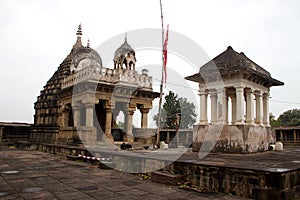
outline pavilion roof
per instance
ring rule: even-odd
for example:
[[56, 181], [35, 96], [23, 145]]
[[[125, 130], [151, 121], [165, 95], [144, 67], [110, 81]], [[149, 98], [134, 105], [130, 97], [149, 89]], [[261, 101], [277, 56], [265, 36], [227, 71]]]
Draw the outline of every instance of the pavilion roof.
[[276, 86], [283, 85], [284, 83], [271, 77], [271, 74], [266, 70], [254, 62], [246, 56], [243, 52], [239, 53], [233, 50], [233, 49], [230, 45], [226, 50], [204, 65], [200, 68], [200, 72], [190, 76], [184, 78], [191, 81], [198, 82], [202, 81], [209, 76], [211, 77], [217, 73], [220, 73], [221, 76], [230, 74], [231, 73], [247, 73], [262, 79], [266, 82], [268, 86]]

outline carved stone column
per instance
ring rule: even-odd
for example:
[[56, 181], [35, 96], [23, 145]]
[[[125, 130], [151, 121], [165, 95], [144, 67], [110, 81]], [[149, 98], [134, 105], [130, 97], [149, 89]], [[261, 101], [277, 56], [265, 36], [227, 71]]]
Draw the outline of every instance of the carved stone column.
[[228, 116], [230, 114], [227, 112], [229, 112], [228, 108], [228, 104], [229, 98], [226, 94], [225, 103], [225, 124], [228, 125], [229, 121], [228, 117], [229, 118]]
[[253, 125], [254, 123], [254, 100], [253, 89], [249, 88], [247, 88], [246, 91], [246, 123], [249, 125]]
[[201, 90], [199, 91], [200, 101], [200, 125], [206, 125], [208, 124], [207, 109], [207, 103], [208, 91], [206, 90]]
[[125, 117], [126, 121], [125, 120], [126, 128], [126, 134], [124, 140], [125, 138], [125, 142], [127, 142], [131, 144], [134, 142], [134, 138], [132, 130], [133, 120], [133, 118], [134, 110], [126, 110], [126, 119]]
[[262, 103], [262, 96], [261, 91], [256, 91], [255, 95], [256, 103], [256, 114], [255, 123], [259, 125], [262, 125], [262, 118], [263, 114]]
[[74, 126], [76, 127], [80, 127], [81, 125], [81, 107], [77, 105], [72, 107], [74, 115]]
[[231, 103], [232, 107], [231, 105], [232, 113], [232, 120], [231, 124], [234, 125], [236, 122], [236, 96], [234, 95], [230, 97], [231, 99]]
[[63, 117], [62, 121], [63, 123], [63, 127], [68, 127], [69, 126], [69, 122], [70, 116], [68, 116], [72, 113], [70, 113], [70, 109], [66, 108], [65, 108], [63, 113]]
[[270, 126], [269, 117], [269, 93], [264, 93], [263, 96], [263, 124], [268, 127]]
[[68, 127], [69, 115], [69, 110], [71, 109], [66, 107], [68, 106], [64, 105], [61, 109], [61, 114], [59, 116], [60, 120], [59, 118], [59, 126], [62, 128]]
[[149, 108], [140, 108], [141, 116], [141, 128], [147, 128], [148, 126], [148, 118]]
[[[236, 92], [233, 88], [229, 88], [228, 90], [227, 88], [227, 105], [228, 103], [228, 98], [230, 98], [231, 102], [231, 125], [234, 125], [236, 121]], [[229, 113], [228, 106], [227, 108], [227, 123], [228, 121], [228, 117]]]
[[236, 91], [236, 120], [235, 124], [238, 125], [244, 124], [244, 113], [245, 115], [244, 106], [244, 87], [242, 86], [237, 86], [235, 87]]
[[227, 110], [227, 105], [225, 89], [223, 87], [222, 89], [218, 89], [217, 92], [217, 120], [218, 124], [225, 124], [226, 112], [227, 112], [226, 108]]
[[85, 104], [86, 112], [86, 126], [89, 127], [93, 127], [94, 125], [94, 113], [95, 105], [93, 104]]
[[106, 138], [112, 142], [113, 142], [113, 138], [111, 133], [112, 117], [112, 109], [108, 107], [105, 108], [106, 114], [105, 128], [105, 132]]
[[217, 122], [217, 109], [218, 111], [217, 107], [218, 109], [217, 100], [217, 95], [216, 91], [212, 91], [211, 93], [210, 91], [211, 105], [211, 123], [213, 124]]

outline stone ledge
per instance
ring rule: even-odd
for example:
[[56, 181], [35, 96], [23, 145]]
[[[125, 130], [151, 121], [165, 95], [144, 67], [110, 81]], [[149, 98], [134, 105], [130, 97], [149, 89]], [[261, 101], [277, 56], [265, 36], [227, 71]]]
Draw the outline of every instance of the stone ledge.
[[165, 172], [157, 171], [156, 172], [152, 172], [151, 175], [151, 181], [158, 183], [169, 185], [177, 185], [177, 183], [181, 181], [182, 177], [181, 175], [170, 174]]

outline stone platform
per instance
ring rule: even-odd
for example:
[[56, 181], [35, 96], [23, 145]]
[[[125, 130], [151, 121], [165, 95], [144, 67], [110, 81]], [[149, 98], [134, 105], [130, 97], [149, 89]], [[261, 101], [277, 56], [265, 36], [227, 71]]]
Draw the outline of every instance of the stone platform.
[[[281, 152], [269, 151], [265, 152], [248, 154], [235, 154], [211, 153], [200, 155], [196, 152], [193, 152], [189, 149], [182, 149], [178, 148], [165, 150], [156, 150], [124, 151], [116, 150], [112, 151], [104, 150], [96, 152], [95, 148], [93, 154], [98, 154], [104, 157], [109, 157], [114, 164], [114, 168], [118, 170], [128, 171], [133, 170], [137, 172], [142, 171], [150, 172], [161, 167], [160, 173], [155, 174], [155, 178], [159, 183], [159, 174], [162, 173], [161, 179], [165, 179], [166, 174], [170, 174], [169, 178], [176, 177], [182, 177], [178, 184], [188, 185], [190, 187], [209, 192], [221, 192], [235, 195], [247, 198], [262, 199], [300, 199], [300, 147], [298, 148], [285, 149]], [[71, 154], [78, 154], [89, 155], [92, 153], [83, 148], [76, 147], [52, 145], [48, 146], [44, 144], [36, 148], [41, 150], [67, 156]]]
[[190, 183], [192, 186], [204, 189], [210, 191], [216, 191], [228, 193], [244, 197], [258, 199], [300, 199], [300, 147], [298, 148], [292, 148], [279, 152], [272, 151], [249, 154], [233, 154], [211, 153], [206, 156], [202, 159], [199, 159], [198, 153], [185, 153], [182, 157], [165, 169], [170, 172], [176, 174], [181, 174], [185, 181]]
[[89, 200], [94, 199], [129, 200], [139, 199], [150, 200], [172, 200], [176, 199], [205, 200], [209, 199], [230, 200], [238, 200], [243, 198], [224, 194], [216, 192], [200, 193], [182, 190], [175, 186], [169, 186], [155, 183], [144, 179], [140, 176], [127, 173], [123, 173], [115, 170], [107, 170], [99, 169], [97, 166], [81, 162], [69, 161], [60, 156], [42, 152], [34, 151], [25, 151], [5, 148], [0, 146], [0, 200], [16, 199], [20, 200], [27, 199], [38, 199], [55, 200], [66, 199], [70, 200], [81, 199]]

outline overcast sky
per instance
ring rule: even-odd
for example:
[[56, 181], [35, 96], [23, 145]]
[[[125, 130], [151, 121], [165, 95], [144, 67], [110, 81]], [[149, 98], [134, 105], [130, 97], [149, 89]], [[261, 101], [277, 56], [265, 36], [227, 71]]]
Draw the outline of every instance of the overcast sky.
[[[80, 1], [72, 0], [68, 1], [12, 0], [1, 0], [0, 5], [0, 67], [1, 71], [0, 76], [0, 121], [12, 121], [33, 122], [33, 116], [34, 112], [33, 105], [40, 91], [56, 70], [59, 65], [68, 54], [76, 40], [76, 32], [78, 24], [81, 23], [83, 28], [83, 43], [89, 38], [92, 47], [96, 47], [113, 36], [136, 29], [147, 28], [161, 28], [160, 19], [159, 0], [140, 0]], [[208, 1], [192, 0], [163, 0], [165, 22], [170, 24], [170, 29], [180, 33], [193, 40], [203, 48], [212, 59], [225, 50], [229, 45], [239, 52], [243, 52], [251, 59], [271, 73], [273, 77], [284, 82], [284, 86], [271, 88], [271, 97], [270, 111], [277, 116], [288, 109], [300, 107], [299, 78], [300, 66], [300, 2], [288, 0], [244, 0], [212, 0]], [[135, 40], [129, 36], [129, 40]]]

